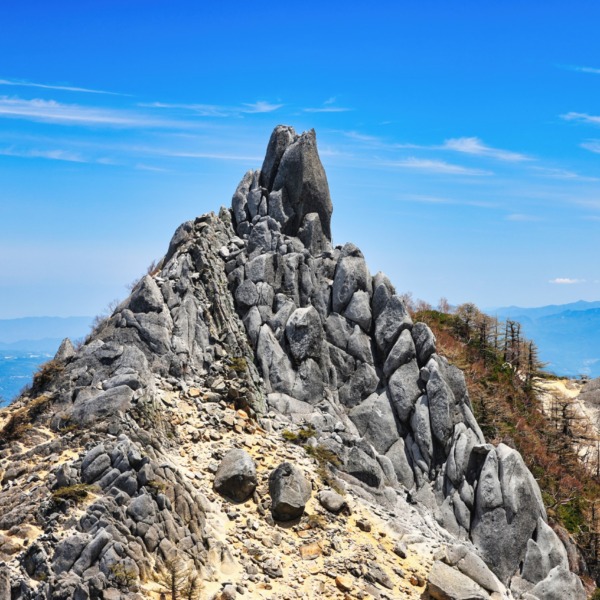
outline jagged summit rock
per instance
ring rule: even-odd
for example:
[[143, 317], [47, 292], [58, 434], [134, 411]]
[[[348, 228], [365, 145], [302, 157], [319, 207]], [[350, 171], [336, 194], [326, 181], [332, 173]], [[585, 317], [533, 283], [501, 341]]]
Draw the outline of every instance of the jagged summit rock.
[[[259, 172], [250, 172], [246, 174], [233, 198], [233, 208], [236, 221], [238, 227], [245, 222], [251, 222], [258, 216], [269, 216], [280, 224], [282, 233], [296, 237], [301, 228], [311, 229], [311, 222], [317, 221], [320, 225], [320, 230], [327, 240], [331, 241], [330, 221], [333, 208], [330, 196], [326, 175], [318, 154], [314, 129], [297, 136], [292, 126], [278, 126], [272, 133], [262, 168]], [[306, 234], [312, 238], [317, 232]]]
[[[11, 599], [139, 598], [166, 565], [178, 561], [190, 571], [198, 570], [214, 596], [233, 581], [251, 595], [271, 585], [272, 598], [298, 598], [322, 588], [324, 598], [338, 594], [330, 574], [338, 573], [365, 596], [420, 598], [432, 565], [430, 595], [451, 594], [443, 585], [450, 568], [453, 589], [495, 598], [584, 598], [581, 580], [569, 571], [563, 544], [548, 525], [538, 486], [516, 450], [487, 443], [474, 417], [463, 373], [437, 353], [435, 336], [425, 324], [414, 323], [389, 279], [381, 273], [372, 276], [360, 250], [351, 244], [333, 247], [330, 228], [332, 209], [326, 177], [318, 156], [314, 130], [300, 135], [282, 125], [273, 132], [262, 169], [246, 173], [233, 195], [231, 208], [184, 223], [176, 230], [165, 257], [75, 352], [61, 353], [42, 371], [31, 394], [0, 414], [0, 534], [28, 540], [0, 569], [0, 588], [11, 587]], [[316, 500], [331, 487], [344, 488], [350, 511], [330, 512]], [[402, 552], [385, 552], [384, 537], [364, 536], [373, 521], [395, 543], [404, 534]], [[401, 568], [421, 544], [422, 572], [407, 580]], [[273, 518], [300, 518], [299, 528], [274, 530]], [[322, 562], [322, 569], [310, 571], [302, 566], [305, 556]], [[230, 505], [226, 496], [240, 502], [252, 493], [253, 502]], [[312, 527], [316, 515], [327, 527]], [[283, 577], [291, 589], [276, 587]]]

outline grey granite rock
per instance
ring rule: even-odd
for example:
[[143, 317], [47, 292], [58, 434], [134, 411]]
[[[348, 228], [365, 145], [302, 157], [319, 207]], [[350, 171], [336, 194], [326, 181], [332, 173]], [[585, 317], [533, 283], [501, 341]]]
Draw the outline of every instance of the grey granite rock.
[[75, 350], [73, 344], [69, 338], [65, 338], [61, 343], [54, 357], [54, 360], [64, 362], [70, 360], [75, 354]]
[[215, 475], [214, 484], [215, 491], [237, 502], [243, 502], [249, 498], [253, 493], [257, 485], [256, 465], [248, 453], [240, 449], [232, 449], [223, 457]]
[[419, 375], [419, 371], [415, 358], [407, 363], [401, 366], [393, 373], [388, 382], [388, 390], [392, 404], [400, 421], [407, 422], [414, 408], [416, 402], [422, 392], [418, 384]]
[[412, 328], [412, 321], [402, 301], [398, 296], [395, 295], [390, 297], [382, 311], [376, 319], [375, 328], [375, 338], [378, 347], [382, 355], [386, 355], [392, 347], [403, 330]]
[[[364, 257], [358, 248], [352, 244], [346, 244], [342, 249], [341, 256], [336, 269], [332, 289], [332, 304], [334, 312], [341, 314], [348, 305], [357, 291], [370, 291], [371, 285], [371, 280]], [[367, 316], [364, 298], [361, 294], [358, 298], [352, 311], [358, 319], [364, 322], [371, 319]]]
[[309, 307], [296, 309], [291, 315], [288, 320], [285, 327], [286, 337], [290, 350], [291, 354], [298, 364], [307, 358], [319, 358], [321, 351], [321, 347], [323, 336], [323, 328], [320, 317], [317, 311], [312, 307]]
[[333, 210], [326, 176], [318, 154], [316, 143], [316, 136], [313, 129], [300, 135], [290, 144], [285, 148], [277, 169], [277, 173], [273, 181], [273, 192], [281, 191], [281, 202], [286, 218], [281, 223], [283, 232], [289, 235], [296, 235], [302, 224], [305, 216], [310, 213], [318, 213], [324, 234], [329, 241], [331, 237], [330, 221]]
[[425, 323], [415, 323], [411, 332], [415, 345], [419, 366], [423, 366], [426, 365], [431, 356], [436, 350], [436, 340], [430, 328]]
[[305, 506], [309, 499], [311, 494], [311, 486], [299, 468], [289, 463], [285, 462], [277, 467], [269, 476], [269, 493], [271, 497], [271, 510], [274, 518], [281, 521], [287, 521], [295, 519], [299, 517], [303, 514]]
[[322, 490], [318, 495], [318, 499], [321, 505], [327, 510], [335, 514], [339, 513], [348, 507], [345, 498], [336, 492], [331, 490]]
[[405, 329], [398, 338], [388, 355], [383, 366], [383, 371], [386, 377], [390, 377], [399, 367], [408, 363], [416, 357], [416, 349], [410, 331]]
[[292, 127], [280, 125], [275, 128], [272, 133], [268, 144], [266, 154], [260, 172], [260, 185], [270, 191], [272, 190], [274, 181], [282, 158], [286, 149], [297, 139], [297, 135]]
[[357, 446], [353, 446], [350, 450], [345, 466], [346, 472], [365, 484], [370, 487], [377, 488], [381, 485], [384, 479], [384, 472], [376, 459]]
[[489, 600], [491, 595], [466, 575], [440, 561], [435, 561], [428, 577], [427, 586], [427, 591], [433, 600]]
[[380, 394], [373, 393], [365, 400], [350, 410], [348, 414], [350, 418], [356, 426], [361, 436], [366, 437], [369, 441], [379, 453], [385, 454], [390, 448], [399, 438], [398, 430], [393, 411], [386, 393], [384, 392]]

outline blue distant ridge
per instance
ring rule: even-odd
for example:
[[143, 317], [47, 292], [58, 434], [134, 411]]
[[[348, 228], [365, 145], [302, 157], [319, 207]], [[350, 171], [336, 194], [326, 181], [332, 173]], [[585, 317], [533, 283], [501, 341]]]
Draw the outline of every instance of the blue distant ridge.
[[34, 373], [40, 365], [51, 359], [56, 352], [62, 340], [67, 337], [74, 341], [83, 337], [89, 332], [92, 319], [91, 317], [27, 317], [16, 319], [0, 319], [0, 406], [6, 405], [16, 397], [24, 387], [30, 384]]
[[535, 342], [539, 350], [539, 359], [547, 364], [547, 370], [559, 376], [577, 377], [583, 375], [595, 378], [600, 376], [600, 302], [588, 302], [580, 301], [571, 304], [546, 306], [533, 308], [509, 307], [487, 310], [488, 314], [496, 316], [501, 320], [511, 319], [521, 323], [524, 335]]

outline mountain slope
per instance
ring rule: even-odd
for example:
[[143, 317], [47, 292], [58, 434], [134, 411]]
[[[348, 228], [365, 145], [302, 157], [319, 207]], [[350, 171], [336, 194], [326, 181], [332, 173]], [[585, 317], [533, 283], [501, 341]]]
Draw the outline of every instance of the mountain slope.
[[[145, 277], [76, 353], [67, 343], [35, 379], [30, 393], [2, 414], [2, 478], [0, 531], [17, 547], [8, 566], [0, 569], [0, 599], [9, 586], [15, 598], [140, 598], [158, 592], [159, 574], [178, 564], [198, 571], [210, 594], [226, 599], [241, 593], [270, 598], [336, 597], [349, 592], [383, 598], [430, 597], [511, 598], [585, 597], [580, 580], [570, 572], [565, 547], [546, 522], [546, 514], [537, 483], [515, 449], [487, 444], [473, 414], [463, 374], [436, 352], [436, 339], [427, 325], [413, 322], [387, 276], [370, 274], [361, 251], [351, 244], [333, 248], [330, 235], [332, 206], [313, 131], [298, 136], [291, 127], [275, 128], [261, 170], [247, 172], [234, 195], [231, 208], [181, 224], [156, 272]], [[370, 517], [347, 522], [331, 516], [343, 501], [333, 490], [345, 491], [354, 509]], [[30, 538], [24, 550], [14, 539], [20, 536]], [[371, 536], [354, 536], [354, 525]], [[332, 539], [314, 530], [336, 531]], [[236, 496], [235, 504], [216, 494]], [[421, 568], [409, 563], [420, 555]]]

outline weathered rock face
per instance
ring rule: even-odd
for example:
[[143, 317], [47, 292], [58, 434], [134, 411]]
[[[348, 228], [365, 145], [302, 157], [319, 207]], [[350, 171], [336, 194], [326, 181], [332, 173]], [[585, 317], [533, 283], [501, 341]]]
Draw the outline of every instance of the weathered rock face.
[[[52, 371], [23, 403], [23, 412], [34, 423], [44, 414], [51, 430], [33, 429], [31, 450], [24, 451], [17, 442], [1, 442], [0, 530], [7, 531], [30, 520], [43, 524], [44, 534], [27, 552], [9, 579], [0, 568], [0, 588], [12, 585], [14, 598], [118, 598], [117, 564], [136, 582], [177, 554], [196, 566], [209, 579], [230, 565], [226, 546], [207, 535], [208, 501], [169, 457], [180, 434], [210, 444], [222, 438], [208, 427], [223, 420], [222, 410], [232, 405], [227, 427], [243, 431], [238, 410], [270, 431], [274, 421], [311, 426], [311, 452], [336, 463], [345, 485], [398, 515], [405, 496], [446, 530], [447, 540], [461, 547], [436, 568], [429, 585], [431, 594], [464, 593], [484, 598], [511, 589], [530, 598], [583, 598], [580, 580], [569, 572], [562, 544], [549, 528], [537, 484], [516, 451], [487, 444], [475, 420], [462, 373], [437, 354], [434, 335], [424, 323], [414, 323], [385, 274], [371, 276], [361, 251], [352, 244], [332, 247], [330, 227], [332, 208], [326, 177], [318, 156], [314, 131], [299, 135], [283, 125], [274, 130], [261, 171], [248, 171], [234, 193], [232, 208], [185, 223], [177, 229], [159, 269], [143, 277], [131, 294], [76, 352], [66, 343], [52, 364]], [[282, 464], [272, 475], [268, 484], [273, 517], [283, 520], [300, 517], [310, 496], [310, 485], [294, 464]], [[253, 493], [257, 475], [239, 447], [231, 454], [212, 456], [209, 466], [216, 490], [239, 502]], [[28, 488], [28, 495], [16, 495], [12, 482], [26, 472], [4, 464], [61, 455], [63, 451], [59, 434], [78, 442], [77, 452], [63, 456], [47, 485]], [[47, 499], [49, 489], [62, 490], [92, 485], [94, 495], [75, 520], [69, 508]], [[203, 416], [206, 431], [191, 428], [187, 414], [174, 414], [175, 397], [191, 399]], [[389, 588], [389, 577], [372, 561], [363, 574], [378, 585]], [[261, 565], [268, 578], [282, 577], [281, 566], [273, 559]], [[333, 515], [340, 498], [321, 496]], [[53, 539], [53, 523], [60, 522], [64, 536]], [[39, 578], [36, 584], [27, 583], [34, 573]], [[66, 517], [53, 514], [62, 506]]]

